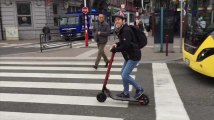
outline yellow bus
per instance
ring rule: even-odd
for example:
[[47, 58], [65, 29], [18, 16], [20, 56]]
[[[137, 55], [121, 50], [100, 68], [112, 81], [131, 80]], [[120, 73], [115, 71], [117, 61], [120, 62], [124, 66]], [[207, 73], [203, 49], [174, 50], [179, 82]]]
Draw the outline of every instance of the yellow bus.
[[183, 42], [183, 51], [182, 49], [183, 55], [183, 59], [190, 68], [198, 72], [207, 76], [214, 77], [214, 0], [187, 0], [185, 10], [186, 8], [186, 17], [185, 21], [186, 23], [186, 27], [185, 36]]

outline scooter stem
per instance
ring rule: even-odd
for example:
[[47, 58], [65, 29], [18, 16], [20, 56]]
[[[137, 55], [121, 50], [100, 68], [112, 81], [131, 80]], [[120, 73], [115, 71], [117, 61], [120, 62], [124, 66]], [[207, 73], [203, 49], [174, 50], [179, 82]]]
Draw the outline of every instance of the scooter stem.
[[110, 60], [108, 66], [106, 74], [103, 85], [103, 87], [102, 91], [103, 91], [107, 88], [106, 87], [108, 80], [110, 72], [112, 65], [114, 59], [115, 53], [112, 52]]

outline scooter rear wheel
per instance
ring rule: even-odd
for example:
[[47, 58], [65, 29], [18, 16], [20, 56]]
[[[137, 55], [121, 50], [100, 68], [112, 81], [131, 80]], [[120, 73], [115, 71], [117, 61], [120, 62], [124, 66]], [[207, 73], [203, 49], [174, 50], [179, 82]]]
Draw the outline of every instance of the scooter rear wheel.
[[140, 104], [143, 105], [148, 105], [149, 103], [149, 99], [147, 95], [143, 95], [139, 101]]
[[97, 100], [100, 102], [105, 102], [106, 98], [107, 100], [107, 95], [106, 97], [105, 93], [101, 92], [97, 94]]

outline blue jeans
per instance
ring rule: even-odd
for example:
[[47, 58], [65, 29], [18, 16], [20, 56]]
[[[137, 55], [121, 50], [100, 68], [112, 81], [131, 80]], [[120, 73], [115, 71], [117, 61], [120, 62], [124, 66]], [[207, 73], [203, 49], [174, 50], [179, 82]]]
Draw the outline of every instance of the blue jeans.
[[129, 84], [133, 85], [136, 90], [142, 90], [142, 87], [132, 78], [130, 74], [131, 74], [134, 68], [135, 68], [139, 61], [127, 60], [129, 61], [125, 61], [122, 68], [121, 73], [122, 78], [123, 82], [124, 90], [123, 92], [126, 94], [130, 93], [129, 92]]

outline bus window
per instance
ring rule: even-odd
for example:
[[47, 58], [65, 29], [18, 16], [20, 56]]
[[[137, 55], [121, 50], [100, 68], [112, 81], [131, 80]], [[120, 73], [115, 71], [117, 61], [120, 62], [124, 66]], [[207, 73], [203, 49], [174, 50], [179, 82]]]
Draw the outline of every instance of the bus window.
[[[190, 53], [193, 54], [195, 53], [197, 49], [203, 42], [206, 38], [213, 30], [213, 11], [214, 13], [213, 7], [212, 0], [189, 0], [188, 3], [187, 14], [186, 18], [187, 20], [186, 29], [185, 44], [184, 49]], [[213, 9], [210, 9], [211, 8]]]

